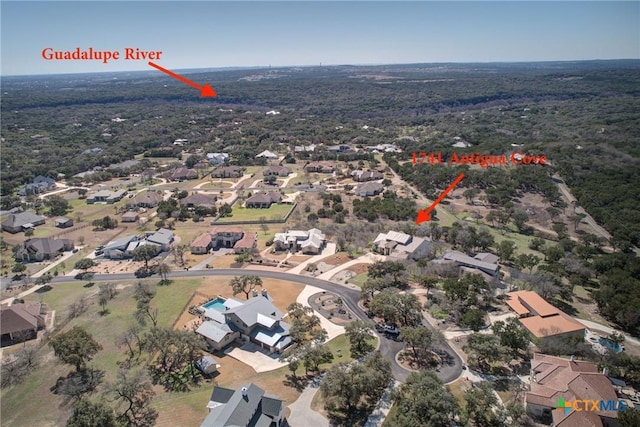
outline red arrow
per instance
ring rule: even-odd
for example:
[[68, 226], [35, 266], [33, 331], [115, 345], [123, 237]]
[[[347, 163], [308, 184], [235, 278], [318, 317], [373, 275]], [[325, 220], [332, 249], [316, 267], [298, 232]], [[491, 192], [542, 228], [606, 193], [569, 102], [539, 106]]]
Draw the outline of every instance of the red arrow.
[[418, 213], [416, 221], [417, 224], [427, 221], [431, 221], [430, 213], [446, 196], [464, 177], [464, 173], [461, 173], [445, 191], [425, 210], [421, 209]]
[[216, 97], [217, 95], [213, 88], [207, 83], [203, 86], [198, 85], [198, 84], [179, 75], [156, 64], [152, 62], [148, 62], [148, 66], [149, 65], [189, 85], [201, 91], [200, 97]]

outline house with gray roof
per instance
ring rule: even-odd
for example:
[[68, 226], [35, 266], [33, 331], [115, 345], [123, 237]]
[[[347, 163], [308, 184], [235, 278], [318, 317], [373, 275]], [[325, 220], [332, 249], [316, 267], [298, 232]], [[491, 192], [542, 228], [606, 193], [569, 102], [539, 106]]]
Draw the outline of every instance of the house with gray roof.
[[157, 231], [151, 235], [149, 235], [146, 239], [147, 242], [153, 243], [158, 245], [162, 251], [168, 251], [172, 242], [174, 241], [174, 235], [173, 231], [166, 229], [161, 228]]
[[137, 195], [132, 199], [126, 202], [127, 209], [132, 209], [137, 207], [152, 208], [158, 206], [159, 203], [164, 200], [163, 195], [154, 191], [146, 191], [148, 192], [141, 193]]
[[441, 258], [441, 260], [455, 262], [465, 272], [479, 272], [492, 278], [499, 276], [500, 267], [497, 263], [498, 257], [489, 253], [478, 253], [475, 257], [471, 257], [459, 251], [452, 250], [444, 253]]
[[228, 153], [207, 153], [207, 158], [212, 165], [220, 165], [228, 161], [230, 157]]
[[271, 176], [286, 177], [292, 172], [291, 169], [285, 166], [276, 165], [272, 165], [264, 170], [262, 175], [266, 177]]
[[15, 259], [22, 262], [37, 261], [39, 262], [48, 259], [52, 259], [66, 251], [74, 250], [74, 241], [71, 239], [33, 238], [32, 238], [25, 241], [15, 253]]
[[238, 178], [242, 177], [244, 173], [244, 169], [239, 166], [222, 166], [224, 167], [219, 167], [212, 172], [211, 176], [215, 178]]
[[384, 187], [381, 183], [377, 182], [367, 182], [358, 186], [354, 191], [357, 196], [364, 197], [369, 197], [378, 195], [384, 191]]
[[205, 304], [200, 309], [205, 320], [195, 332], [206, 338], [210, 349], [219, 351], [237, 339], [244, 339], [252, 342], [271, 352], [280, 352], [292, 343], [289, 335], [290, 325], [282, 321], [283, 315], [281, 311], [276, 308], [266, 290], [264, 288], [261, 293], [254, 291], [253, 297], [246, 301], [242, 301], [235, 298], [224, 299], [219, 297], [215, 300], [216, 304], [209, 307]]
[[102, 190], [89, 194], [86, 199], [88, 204], [99, 203], [113, 204], [114, 203], [121, 200], [124, 196], [128, 194], [128, 192], [125, 188], [124, 190], [118, 190], [114, 191], [108, 190]]
[[273, 240], [275, 249], [278, 250], [286, 250], [294, 252], [301, 251], [306, 254], [317, 254], [321, 252], [327, 240], [321, 230], [314, 228], [307, 231], [301, 230], [290, 230], [283, 233], [276, 233]]
[[285, 402], [276, 396], [269, 394], [253, 383], [249, 383], [236, 390], [229, 389], [218, 386], [214, 387], [210, 400], [207, 406], [210, 411], [200, 427], [236, 427], [240, 426], [253, 427], [278, 427], [286, 425], [285, 414]]
[[193, 193], [184, 198], [179, 200], [180, 205], [188, 208], [203, 207], [209, 209], [215, 206], [218, 198], [217, 195], [209, 193]]
[[13, 234], [24, 231], [45, 223], [46, 217], [39, 215], [29, 211], [26, 211], [8, 215], [1, 225], [2, 229]]
[[22, 188], [18, 191], [18, 195], [23, 196], [40, 194], [50, 190], [55, 189], [55, 180], [51, 178], [38, 175], [32, 182], [27, 184]]
[[17, 303], [10, 306], [3, 306], [0, 310], [0, 331], [3, 344], [26, 340], [35, 338], [38, 330], [45, 327], [45, 318], [48, 310], [45, 304], [37, 303]]
[[261, 192], [253, 195], [246, 200], [245, 205], [248, 208], [268, 208], [274, 203], [282, 203], [282, 195], [277, 192], [267, 192], [269, 193]]
[[380, 233], [374, 241], [373, 246], [374, 251], [382, 255], [389, 256], [393, 258], [404, 259], [411, 259], [416, 261], [427, 257], [431, 247], [431, 242], [426, 239], [409, 235], [401, 232], [390, 231], [386, 233]]

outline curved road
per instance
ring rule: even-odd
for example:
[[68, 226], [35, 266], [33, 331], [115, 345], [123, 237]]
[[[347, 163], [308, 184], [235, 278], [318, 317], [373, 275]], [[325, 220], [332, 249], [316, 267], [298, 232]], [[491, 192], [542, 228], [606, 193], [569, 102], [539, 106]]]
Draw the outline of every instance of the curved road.
[[[317, 287], [339, 295], [352, 312], [365, 321], [372, 323], [367, 315], [359, 306], [360, 292], [331, 282], [311, 277], [286, 273], [278, 271], [239, 269], [227, 269], [198, 270], [186, 271], [173, 271], [166, 276], [171, 278], [225, 276], [250, 275], [290, 281]], [[380, 353], [391, 362], [393, 377], [404, 383], [410, 372], [399, 365], [395, 359], [396, 354], [404, 347], [403, 343], [391, 340], [380, 334]], [[442, 366], [437, 374], [443, 382], [447, 383], [456, 379], [462, 374], [462, 363], [460, 359], [449, 345], [445, 343], [438, 348], [448, 354], [451, 363], [447, 366]], [[136, 277], [131, 273], [125, 274], [107, 274], [95, 275], [92, 280], [97, 281], [136, 280]], [[63, 276], [53, 278], [52, 283], [70, 282], [70, 277]], [[422, 321], [425, 326], [433, 328], [428, 322]]]

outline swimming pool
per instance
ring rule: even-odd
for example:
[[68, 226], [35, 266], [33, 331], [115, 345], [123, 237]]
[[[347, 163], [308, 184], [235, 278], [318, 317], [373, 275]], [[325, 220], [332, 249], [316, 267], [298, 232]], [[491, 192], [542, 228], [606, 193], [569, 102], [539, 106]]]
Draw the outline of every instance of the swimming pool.
[[203, 307], [206, 309], [214, 309], [220, 311], [224, 311], [227, 309], [224, 305], [225, 299], [219, 297], [215, 299], [204, 304]]
[[612, 341], [606, 338], [602, 337], [600, 337], [599, 341], [601, 345], [602, 345], [607, 348], [614, 351], [615, 353], [619, 353], [623, 351], [623, 347], [619, 344]]

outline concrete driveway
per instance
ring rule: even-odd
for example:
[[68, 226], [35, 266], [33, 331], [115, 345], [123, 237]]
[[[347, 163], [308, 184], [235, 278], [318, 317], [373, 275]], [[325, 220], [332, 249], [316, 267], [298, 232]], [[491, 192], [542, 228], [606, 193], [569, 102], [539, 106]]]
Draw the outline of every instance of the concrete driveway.
[[287, 365], [288, 364], [280, 362], [276, 356], [269, 355], [261, 350], [259, 346], [253, 343], [248, 343], [241, 347], [234, 347], [225, 351], [226, 354], [253, 368], [257, 373], [275, 370]]
[[311, 402], [316, 393], [318, 392], [319, 388], [311, 384], [305, 388], [299, 398], [289, 406], [291, 413], [287, 420], [291, 427], [329, 427], [329, 421], [321, 414], [311, 409]]

